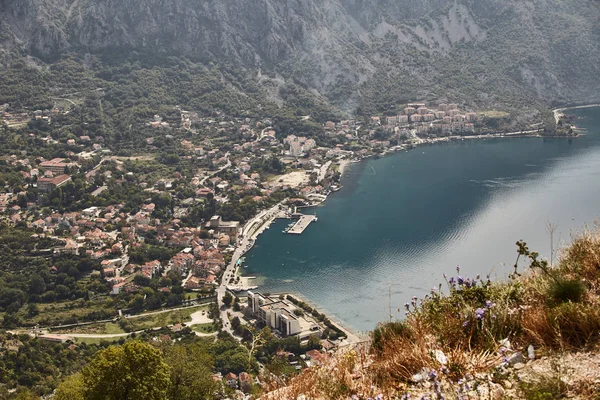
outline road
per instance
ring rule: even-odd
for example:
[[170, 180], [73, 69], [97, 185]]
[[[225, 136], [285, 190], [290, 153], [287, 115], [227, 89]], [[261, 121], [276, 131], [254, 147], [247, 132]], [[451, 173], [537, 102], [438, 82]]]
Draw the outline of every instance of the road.
[[228, 168], [232, 165], [230, 160], [229, 157], [229, 153], [227, 153], [226, 152], [225, 157], [227, 157], [227, 162], [224, 166], [208, 175], [205, 177], [200, 181], [200, 185], [205, 185], [203, 184], [207, 181], [206, 180], [214, 176], [219, 173]]
[[227, 284], [230, 278], [234, 276], [237, 260], [242, 257], [245, 252], [249, 249], [254, 242], [257, 231], [250, 232], [255, 225], [259, 228], [268, 219], [273, 218], [280, 210], [281, 205], [288, 199], [285, 199], [268, 210], [263, 211], [246, 223], [242, 229], [242, 240], [236, 248], [234, 252], [230, 263], [224, 272], [219, 286], [217, 290], [217, 300], [223, 325], [223, 330], [233, 335], [233, 331], [229, 322], [227, 314], [227, 309], [224, 305], [223, 298], [227, 290]]

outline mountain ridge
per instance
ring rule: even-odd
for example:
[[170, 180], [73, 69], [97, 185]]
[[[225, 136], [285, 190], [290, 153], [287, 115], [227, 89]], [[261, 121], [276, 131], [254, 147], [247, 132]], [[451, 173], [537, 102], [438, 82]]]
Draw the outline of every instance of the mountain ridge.
[[179, 54], [202, 63], [219, 62], [231, 63], [254, 72], [260, 69], [277, 73], [327, 98], [342, 109], [362, 112], [391, 111], [396, 103], [409, 100], [447, 98], [481, 107], [521, 107], [515, 101], [523, 101], [538, 109], [543, 106], [596, 99], [600, 86], [596, 77], [600, 71], [600, 8], [597, 1], [515, 0], [400, 1], [380, 0], [369, 2], [361, 0], [292, 0], [281, 2], [271, 0], [229, 1], [172, 0], [128, 1], [107, 0], [95, 2], [80, 0], [8, 0], [0, 6], [0, 49], [37, 57], [50, 64], [70, 53], [93, 54], [146, 52], [160, 58]]

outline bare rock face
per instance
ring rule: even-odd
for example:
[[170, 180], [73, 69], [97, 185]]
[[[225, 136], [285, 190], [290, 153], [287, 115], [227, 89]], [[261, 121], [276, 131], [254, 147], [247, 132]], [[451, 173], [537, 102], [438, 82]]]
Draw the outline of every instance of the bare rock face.
[[598, 95], [600, 84], [597, 79], [600, 68], [600, 6], [594, 0], [476, 0], [101, 0], [5, 0], [0, 3], [0, 53], [16, 49], [47, 61], [52, 61], [67, 53], [140, 52], [154, 53], [158, 56], [181, 55], [197, 60], [225, 62], [250, 68], [273, 69], [341, 102], [348, 107], [370, 102], [382, 91], [396, 97], [401, 90], [407, 97], [422, 98], [446, 96], [468, 98], [472, 101], [491, 104], [516, 99], [547, 102], [585, 100]]

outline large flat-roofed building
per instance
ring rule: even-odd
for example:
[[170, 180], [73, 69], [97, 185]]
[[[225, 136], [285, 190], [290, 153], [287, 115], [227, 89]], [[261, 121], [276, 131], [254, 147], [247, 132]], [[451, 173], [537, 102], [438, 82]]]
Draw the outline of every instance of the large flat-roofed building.
[[223, 221], [220, 216], [214, 216], [205, 225], [207, 229], [212, 229], [220, 233], [226, 234], [234, 238], [236, 238], [239, 232], [240, 227], [240, 223], [237, 221]]
[[64, 174], [51, 178], [39, 178], [37, 181], [37, 187], [40, 192], [48, 192], [53, 190], [66, 184], [71, 181], [71, 176]]
[[47, 171], [51, 171], [54, 174], [65, 174], [65, 168], [74, 165], [70, 163], [66, 163], [63, 158], [54, 158], [54, 159], [40, 163], [40, 167]]
[[273, 297], [266, 296], [257, 292], [248, 291], [248, 306], [257, 319], [259, 321], [273, 329], [278, 331], [284, 336], [293, 336], [298, 335], [302, 341], [311, 336], [320, 334], [320, 329], [318, 324], [310, 317], [303, 316], [303, 313], [295, 312], [298, 308], [293, 304], [285, 300]]

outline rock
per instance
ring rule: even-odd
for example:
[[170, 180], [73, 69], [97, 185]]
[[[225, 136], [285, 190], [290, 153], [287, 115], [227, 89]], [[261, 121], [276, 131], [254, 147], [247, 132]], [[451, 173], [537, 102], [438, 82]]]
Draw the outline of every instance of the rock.
[[527, 362], [526, 361], [522, 353], [518, 352], [516, 352], [510, 356], [507, 360], [507, 364], [512, 367], [516, 366], [515, 365], [515, 364], [520, 363], [524, 364]]
[[499, 346], [502, 347], [503, 347], [508, 350], [511, 350], [511, 343], [508, 338], [506, 338], [501, 340], [500, 339]]
[[517, 363], [514, 365], [514, 369], [519, 370], [525, 367], [525, 364], [521, 363]]
[[490, 395], [491, 393], [491, 398], [495, 400], [500, 400], [505, 398], [505, 391], [503, 387], [501, 385], [492, 383], [491, 386]]
[[529, 360], [534, 360], [535, 358], [535, 351], [533, 345], [529, 345], [528, 348], [528, 356]]
[[513, 385], [512, 382], [511, 382], [507, 380], [506, 379], [503, 383], [504, 388], [508, 389], [512, 389]]
[[438, 362], [442, 365], [446, 365], [448, 361], [447, 358], [443, 352], [444, 351], [439, 350], [435, 350], [435, 357]]
[[428, 372], [425, 368], [423, 369], [422, 369], [420, 373], [416, 374], [411, 377], [411, 382], [416, 383], [420, 383], [428, 380]]
[[300, 396], [299, 394], [296, 400], [306, 400], [306, 396], [304, 394], [300, 394]]

